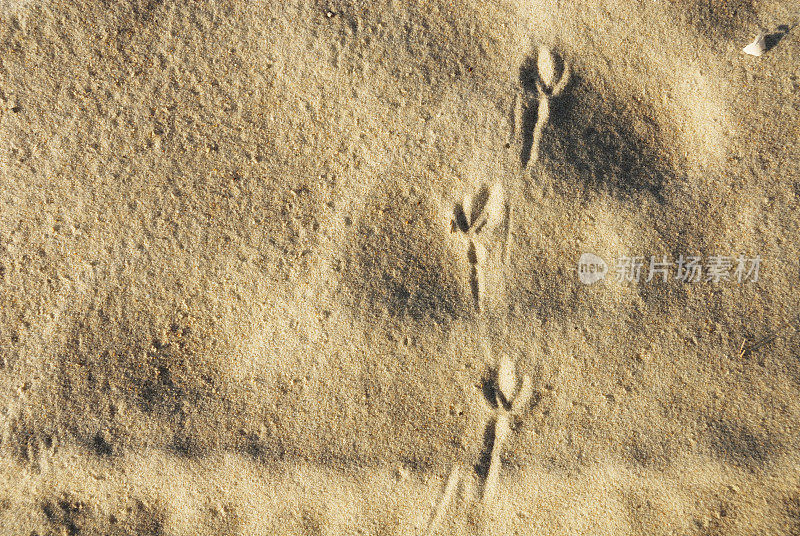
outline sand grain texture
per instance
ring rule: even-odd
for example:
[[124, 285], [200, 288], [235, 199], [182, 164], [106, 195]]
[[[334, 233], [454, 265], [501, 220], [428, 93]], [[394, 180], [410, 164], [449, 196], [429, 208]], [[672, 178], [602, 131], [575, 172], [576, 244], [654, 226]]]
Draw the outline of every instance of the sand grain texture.
[[[661, 1], [355, 2], [346, 0], [281, 2], [131, 0], [74, 2], [0, 0], [0, 534], [230, 535], [247, 534], [422, 534], [434, 515], [452, 467], [463, 469], [437, 534], [800, 534], [800, 332], [789, 320], [799, 314], [800, 102], [800, 11], [789, 2]], [[682, 283], [674, 281], [579, 283], [575, 263], [585, 251], [610, 261], [621, 256], [761, 255], [759, 282]], [[480, 498], [491, 442], [493, 370], [502, 354], [533, 380], [533, 396], [505, 439], [495, 506], [484, 510]], [[496, 226], [480, 236], [480, 262], [471, 259], [467, 236], [451, 223], [457, 204], [482, 189], [499, 188], [506, 203]], [[536, 51], [544, 44], [570, 65], [570, 82], [550, 103], [536, 161], [528, 163], [537, 111]], [[762, 27], [771, 47], [761, 58], [741, 54]], [[775, 339], [749, 353], [741, 348], [783, 326]], [[479, 311], [471, 284], [476, 264], [481, 271]]]

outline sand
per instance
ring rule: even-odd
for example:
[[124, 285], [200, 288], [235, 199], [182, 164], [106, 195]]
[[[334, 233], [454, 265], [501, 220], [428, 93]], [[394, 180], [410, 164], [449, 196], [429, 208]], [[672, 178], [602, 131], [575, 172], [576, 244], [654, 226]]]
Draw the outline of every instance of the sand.
[[[800, 534], [800, 231], [800, 10], [791, 1], [389, 1], [0, 1], [0, 534], [229, 535], [598, 534]], [[531, 400], [514, 409], [506, 439], [498, 448], [499, 475], [494, 501], [485, 500], [496, 418], [508, 409], [499, 398], [497, 366], [504, 355], [532, 386]], [[699, 255], [704, 271], [717, 255], [733, 263], [718, 282], [678, 280], [677, 266], [646, 281], [650, 258], [671, 262]], [[536, 128], [544, 96], [536, 64], [542, 45], [554, 53], [556, 79], [568, 65], [567, 84], [548, 100], [549, 120]], [[469, 213], [480, 189], [500, 192], [484, 227], [454, 222], [459, 205]], [[577, 261], [586, 252], [606, 261], [606, 279], [585, 285]], [[621, 258], [644, 258], [640, 280], [618, 278]], [[741, 53], [763, 28], [770, 48], [761, 58]], [[760, 260], [758, 278], [735, 272], [738, 257]]]

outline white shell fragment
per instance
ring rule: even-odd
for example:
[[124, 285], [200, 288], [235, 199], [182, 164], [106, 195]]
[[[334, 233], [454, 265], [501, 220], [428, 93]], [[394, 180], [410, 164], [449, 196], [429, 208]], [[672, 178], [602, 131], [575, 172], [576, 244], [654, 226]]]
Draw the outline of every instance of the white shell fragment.
[[761, 56], [766, 50], [766, 42], [765, 38], [766, 36], [764, 32], [760, 32], [753, 42], [743, 48], [743, 52], [750, 55], [757, 56]]

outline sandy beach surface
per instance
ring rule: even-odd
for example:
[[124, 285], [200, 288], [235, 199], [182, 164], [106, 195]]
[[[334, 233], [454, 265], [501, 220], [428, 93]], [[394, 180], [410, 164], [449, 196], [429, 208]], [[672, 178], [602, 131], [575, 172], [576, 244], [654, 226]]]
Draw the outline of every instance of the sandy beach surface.
[[[800, 11], [797, 2], [776, 0], [376, 1], [0, 0], [0, 535], [800, 535]], [[742, 53], [761, 30], [765, 33], [763, 56]]]

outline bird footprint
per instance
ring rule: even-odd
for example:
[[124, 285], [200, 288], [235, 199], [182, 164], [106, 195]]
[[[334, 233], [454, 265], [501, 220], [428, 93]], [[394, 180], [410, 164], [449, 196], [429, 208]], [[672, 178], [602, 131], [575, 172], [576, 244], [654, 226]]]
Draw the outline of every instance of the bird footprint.
[[490, 504], [493, 500], [497, 490], [501, 465], [500, 456], [503, 446], [511, 431], [511, 419], [520, 416], [525, 410], [533, 394], [533, 388], [530, 376], [526, 375], [519, 381], [515, 371], [515, 365], [505, 354], [499, 361], [496, 379], [493, 391], [494, 400], [488, 400], [495, 409], [494, 430], [488, 470], [484, 486], [483, 496], [485, 503]]
[[[535, 65], [529, 60], [527, 65], [520, 70], [520, 81], [522, 86], [515, 99], [512, 125], [518, 125], [522, 140], [521, 161], [523, 168], [538, 161], [541, 141], [545, 127], [549, 121], [551, 100], [561, 95], [570, 81], [571, 73], [569, 63], [543, 44], [538, 48]], [[537, 102], [534, 115], [533, 102]], [[513, 131], [516, 128], [512, 126], [512, 139], [515, 135]]]
[[510, 206], [506, 203], [504, 193], [501, 185], [497, 183], [490, 187], [485, 184], [480, 185], [475, 193], [466, 195], [463, 200], [455, 205], [451, 225], [451, 232], [458, 232], [467, 239], [467, 258], [470, 264], [470, 284], [472, 292], [474, 306], [477, 312], [481, 310], [482, 300], [484, 289], [484, 277], [483, 272], [485, 268], [488, 235], [494, 230], [499, 229], [504, 222], [503, 256], [506, 256], [510, 214]]

